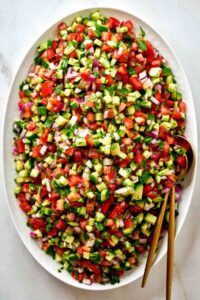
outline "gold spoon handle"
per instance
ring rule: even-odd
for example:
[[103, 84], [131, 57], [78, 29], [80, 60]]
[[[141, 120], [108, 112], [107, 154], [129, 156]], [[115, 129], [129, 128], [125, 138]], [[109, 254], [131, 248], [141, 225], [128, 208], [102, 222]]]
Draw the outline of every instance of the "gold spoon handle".
[[169, 193], [166, 193], [165, 196], [160, 213], [158, 217], [157, 221], [153, 234], [153, 236], [150, 248], [148, 255], [147, 262], [146, 261], [145, 271], [143, 276], [142, 285], [140, 286], [144, 287], [146, 283], [150, 270], [151, 267], [153, 262], [154, 256], [155, 251], [156, 251], [159, 238], [162, 225], [164, 216], [165, 214], [168, 197]]
[[168, 239], [168, 243], [167, 262], [167, 285], [166, 296], [166, 300], [171, 300], [172, 281], [173, 274], [173, 270], [174, 252], [174, 244], [175, 226], [175, 187], [173, 187], [170, 201], [169, 223]]

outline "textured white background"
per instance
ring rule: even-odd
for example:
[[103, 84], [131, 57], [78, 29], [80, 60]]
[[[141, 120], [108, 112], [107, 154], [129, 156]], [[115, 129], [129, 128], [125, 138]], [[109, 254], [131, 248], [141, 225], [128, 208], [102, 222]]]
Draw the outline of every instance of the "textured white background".
[[[200, 119], [200, 57], [200, 36], [199, 32], [200, 24], [200, 0], [170, 0], [166, 1], [154, 0], [125, 0], [121, 1], [103, 0], [84, 0], [42, 0], [0, 0], [0, 121], [1, 121], [6, 100], [8, 89], [20, 60], [25, 53], [24, 52], [33, 40], [34, 36], [40, 35], [42, 28], [68, 13], [93, 6], [104, 6], [120, 8], [144, 18], [158, 30], [174, 49], [186, 72], [193, 93], [198, 123]], [[76, 300], [81, 299], [86, 300], [99, 300], [104, 299], [111, 300], [158, 300], [165, 299], [165, 258], [152, 270], [147, 286], [145, 290], [140, 289], [140, 280], [134, 283], [119, 289], [99, 293], [83, 291], [70, 287], [60, 282], [47, 273], [31, 256], [23, 245], [16, 232], [9, 213], [2, 187], [2, 181], [0, 176], [0, 189], [1, 193], [0, 206], [0, 300], [34, 300], [43, 299]], [[176, 242], [175, 257], [175, 265], [173, 289], [173, 300], [200, 300], [199, 284], [200, 280], [200, 217], [200, 202], [197, 184], [188, 216], [183, 228]]]

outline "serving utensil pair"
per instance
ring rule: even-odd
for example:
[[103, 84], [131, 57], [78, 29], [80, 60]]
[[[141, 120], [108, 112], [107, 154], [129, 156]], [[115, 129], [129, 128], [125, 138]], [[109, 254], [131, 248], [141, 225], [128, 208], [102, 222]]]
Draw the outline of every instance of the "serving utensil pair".
[[[169, 212], [169, 219], [168, 240], [167, 263], [167, 270], [166, 291], [166, 300], [171, 300], [172, 281], [173, 275], [174, 250], [175, 223], [175, 183], [171, 191], [171, 196], [169, 204], [170, 211]], [[169, 195], [169, 191], [165, 195], [163, 203], [157, 221], [153, 234], [153, 236], [149, 251], [142, 282], [142, 287], [145, 287], [146, 282], [152, 265], [154, 260], [154, 255], [157, 248], [158, 243], [162, 226], [165, 213], [168, 201]], [[193, 151], [191, 146], [189, 142], [184, 137], [180, 136], [176, 136], [175, 138], [178, 146], [183, 147], [186, 151], [186, 164], [184, 168], [180, 169], [176, 182], [184, 178], [186, 174], [190, 169], [192, 165], [194, 157]]]

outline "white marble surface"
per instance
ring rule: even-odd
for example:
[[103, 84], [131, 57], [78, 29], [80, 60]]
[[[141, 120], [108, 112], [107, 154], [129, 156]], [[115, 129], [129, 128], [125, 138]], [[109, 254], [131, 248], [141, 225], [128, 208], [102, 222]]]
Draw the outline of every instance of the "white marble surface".
[[[9, 0], [5, 1], [1, 0], [0, 4], [0, 122], [2, 117], [9, 85], [13, 77], [18, 64], [28, 46], [33, 41], [33, 37], [39, 35], [42, 27], [46, 26], [59, 17], [72, 11], [93, 6], [106, 6], [126, 9], [145, 18], [167, 39], [176, 52], [187, 74], [194, 98], [198, 122], [200, 121], [200, 61], [199, 57], [200, 43], [200, 37], [199, 33], [200, 23], [199, 13], [200, 9], [200, 0], [170, 0], [166, 1], [154, 0], [145, 0], [141, 1], [131, 0], [116, 1], [80, 0], [42, 0]], [[120, 300], [137, 299], [144, 300], [148, 299], [157, 300], [165, 299], [165, 258], [152, 270], [146, 289], [140, 289], [140, 280], [120, 289], [98, 293], [83, 291], [70, 287], [60, 282], [47, 273], [30, 255], [19, 238], [10, 217], [2, 187], [2, 181], [0, 176], [0, 189], [1, 193], [0, 208], [0, 255], [1, 259], [0, 266], [0, 300], [28, 300], [48, 299], [71, 300], [86, 299], [90, 300], [113, 299]], [[172, 300], [200, 300], [200, 290], [199, 286], [200, 278], [200, 236], [199, 232], [200, 224], [200, 207], [199, 194], [197, 185], [189, 213], [183, 228], [176, 242], [175, 255], [175, 265]]]

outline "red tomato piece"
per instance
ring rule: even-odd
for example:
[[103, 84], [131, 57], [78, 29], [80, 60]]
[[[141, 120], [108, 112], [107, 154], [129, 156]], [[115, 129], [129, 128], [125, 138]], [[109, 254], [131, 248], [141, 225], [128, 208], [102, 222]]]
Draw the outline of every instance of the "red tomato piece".
[[123, 26], [127, 27], [129, 32], [130, 31], [132, 30], [134, 26], [131, 20], [126, 20], [128, 21], [125, 21]]
[[132, 86], [134, 90], [141, 90], [143, 88], [143, 84], [142, 83], [139, 79], [138, 77], [133, 76], [129, 78], [129, 82]]
[[36, 230], [38, 229], [45, 228], [46, 224], [45, 220], [37, 218], [29, 218], [28, 223], [32, 228]]
[[104, 42], [111, 40], [112, 36], [112, 33], [107, 31], [103, 31], [105, 32], [102, 32], [101, 37], [102, 41], [106, 41]]
[[132, 220], [128, 219], [126, 219], [124, 223], [125, 228], [130, 228], [134, 225], [133, 224]]
[[129, 117], [125, 117], [123, 123], [124, 121], [124, 125], [129, 129], [132, 129], [133, 127], [133, 119]]
[[74, 153], [74, 161], [78, 163], [81, 163], [82, 161], [82, 155], [80, 150], [75, 150]]
[[110, 17], [107, 22], [107, 26], [111, 29], [115, 28], [119, 26], [120, 22], [119, 20], [113, 17]]
[[83, 178], [81, 176], [75, 175], [73, 175], [68, 178], [69, 184], [70, 187], [75, 186], [79, 184], [82, 184], [83, 182]]
[[92, 39], [92, 37], [93, 39], [95, 35], [93, 30], [90, 28], [88, 30], [88, 37]]
[[184, 156], [181, 155], [177, 157], [176, 161], [179, 165], [181, 168], [185, 168], [186, 166], [186, 160], [185, 156]]
[[93, 112], [88, 112], [86, 116], [87, 120], [92, 123], [96, 122], [95, 121], [95, 116]]
[[49, 129], [48, 128], [44, 128], [43, 131], [41, 138], [42, 139], [40, 139], [42, 144], [46, 144], [48, 139]]
[[49, 95], [53, 93], [54, 89], [53, 84], [53, 82], [49, 81], [45, 81], [45, 82], [41, 84], [41, 93], [43, 97], [49, 96]]
[[25, 151], [25, 146], [22, 140], [23, 139], [19, 139], [15, 141], [16, 147], [17, 152], [20, 153], [24, 153]]

